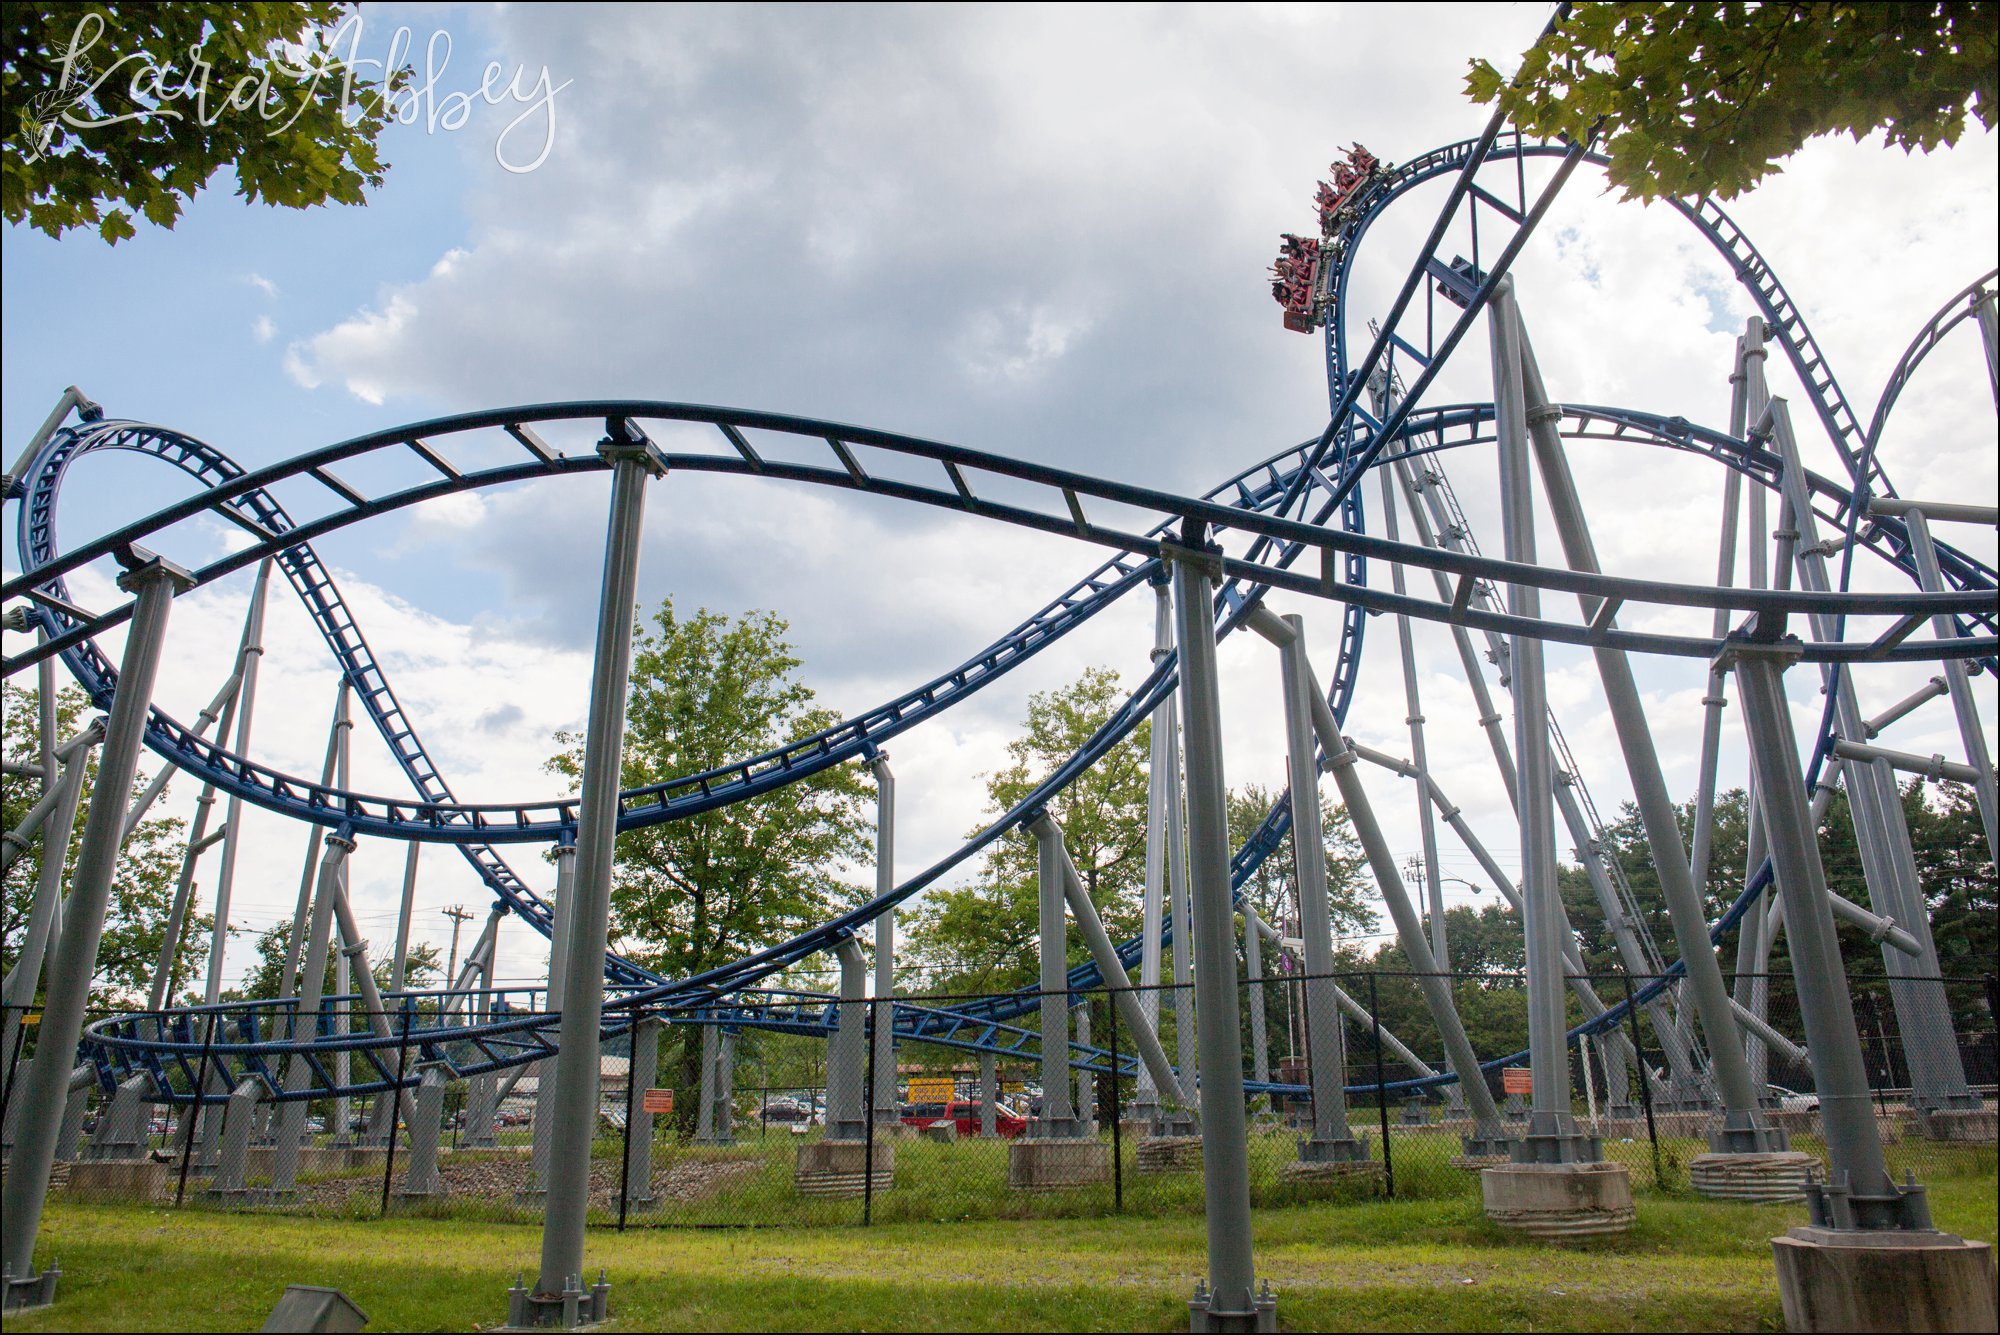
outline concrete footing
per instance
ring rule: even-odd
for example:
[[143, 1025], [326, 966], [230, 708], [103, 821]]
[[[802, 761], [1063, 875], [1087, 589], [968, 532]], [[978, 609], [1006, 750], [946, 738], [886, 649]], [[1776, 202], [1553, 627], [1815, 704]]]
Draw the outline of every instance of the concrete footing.
[[[820, 1196], [859, 1196], [869, 1189], [869, 1145], [865, 1140], [820, 1140], [799, 1146], [795, 1168], [794, 1187], [798, 1194]], [[882, 1191], [893, 1187], [895, 1161], [894, 1143], [878, 1141], [873, 1148], [872, 1191]]]
[[921, 1139], [948, 1143], [952, 1143], [959, 1139], [956, 1122], [944, 1121], [917, 1129]]
[[1533, 1236], [1559, 1239], [1623, 1233], [1633, 1224], [1635, 1215], [1628, 1171], [1623, 1164], [1598, 1162], [1569, 1164], [1510, 1164], [1486, 1169], [1480, 1174], [1485, 1213], [1496, 1225]]
[[1802, 1152], [1788, 1151], [1765, 1153], [1704, 1153], [1691, 1159], [1688, 1166], [1690, 1186], [1698, 1194], [1709, 1198], [1765, 1203], [1803, 1200], [1806, 1184], [1824, 1179], [1823, 1165], [1816, 1156]]
[[1785, 1329], [1796, 1332], [1899, 1331], [1918, 1332], [1991, 1332], [2000, 1326], [1992, 1245], [1933, 1231], [1867, 1232], [1797, 1227], [1773, 1241]]
[[1203, 1165], [1201, 1136], [1150, 1136], [1139, 1140], [1136, 1152], [1136, 1172], [1143, 1174], [1154, 1174], [1199, 1171]]
[[1325, 1160], [1295, 1160], [1282, 1166], [1279, 1174], [1281, 1182], [1294, 1185], [1333, 1185], [1351, 1182], [1371, 1181], [1384, 1175], [1380, 1160], [1367, 1159]]
[[141, 1158], [121, 1159], [78, 1160], [69, 1165], [64, 1191], [70, 1198], [78, 1200], [142, 1203], [164, 1201], [171, 1195], [167, 1163]]
[[2000, 1138], [2000, 1112], [1991, 1106], [1979, 1109], [1957, 1109], [1929, 1111], [1919, 1120], [1925, 1138], [1943, 1142], [1992, 1145]]
[[1511, 1155], [1488, 1155], [1462, 1154], [1453, 1156], [1448, 1161], [1451, 1166], [1469, 1172], [1482, 1172], [1488, 1169], [1512, 1164]]
[[1112, 1175], [1111, 1146], [1106, 1142], [1092, 1138], [1047, 1138], [1022, 1136], [1009, 1143], [1008, 1185], [1010, 1189], [1025, 1191], [1053, 1191], [1111, 1181]]

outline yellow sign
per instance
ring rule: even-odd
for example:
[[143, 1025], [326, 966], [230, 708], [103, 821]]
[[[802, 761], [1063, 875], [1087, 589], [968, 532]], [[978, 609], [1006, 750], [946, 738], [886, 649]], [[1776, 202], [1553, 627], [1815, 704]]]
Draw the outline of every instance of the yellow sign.
[[1025, 1084], [1021, 1081], [1002, 1081], [1000, 1087], [1003, 1093], [1021, 1093], [1025, 1091]]
[[936, 1078], [912, 1078], [909, 1083], [909, 1101], [913, 1103], [949, 1103], [953, 1098], [955, 1091], [955, 1081], [950, 1077]]

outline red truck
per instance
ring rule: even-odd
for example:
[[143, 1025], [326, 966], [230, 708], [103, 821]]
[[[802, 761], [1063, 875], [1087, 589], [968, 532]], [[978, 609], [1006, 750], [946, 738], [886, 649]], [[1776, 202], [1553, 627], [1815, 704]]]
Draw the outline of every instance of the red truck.
[[[948, 1104], [936, 1103], [904, 1104], [902, 1110], [901, 1123], [921, 1129], [949, 1121], [956, 1124], [957, 1134], [962, 1137], [975, 1137], [982, 1131], [980, 1105], [977, 1101], [955, 1100]], [[994, 1114], [994, 1129], [1001, 1138], [1012, 1139], [1024, 1133], [1029, 1119], [997, 1103]]]

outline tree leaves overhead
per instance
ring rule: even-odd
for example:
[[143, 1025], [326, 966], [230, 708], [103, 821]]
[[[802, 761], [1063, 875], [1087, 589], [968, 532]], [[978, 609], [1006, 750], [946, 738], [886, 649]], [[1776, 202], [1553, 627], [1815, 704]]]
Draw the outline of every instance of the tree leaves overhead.
[[384, 182], [377, 140], [394, 115], [388, 96], [407, 82], [408, 67], [371, 82], [343, 65], [347, 49], [330, 41], [349, 8], [334, 3], [176, 4], [154, 5], [9, 4], [5, 10], [4, 95], [6, 137], [0, 155], [0, 205], [8, 222], [25, 222], [53, 237], [90, 225], [110, 244], [135, 235], [135, 216], [170, 229], [191, 197], [223, 167], [233, 168], [240, 197], [291, 208], [365, 203], [365, 191]]
[[1499, 104], [1523, 133], [1581, 141], [1596, 132], [1609, 156], [1608, 179], [1628, 198], [1711, 195], [1731, 199], [1780, 169], [1777, 164], [1815, 136], [1844, 132], [1858, 140], [1882, 129], [1893, 146], [1927, 150], [1957, 142], [1970, 115], [1992, 130], [2000, 81], [2000, 9], [1991, 3], [1903, 4], [1712, 4], [1624, 3], [1578, 4], [1524, 53], [1520, 70], [1510, 83], [1486, 60], [1472, 60], [1465, 87], [1474, 102]]

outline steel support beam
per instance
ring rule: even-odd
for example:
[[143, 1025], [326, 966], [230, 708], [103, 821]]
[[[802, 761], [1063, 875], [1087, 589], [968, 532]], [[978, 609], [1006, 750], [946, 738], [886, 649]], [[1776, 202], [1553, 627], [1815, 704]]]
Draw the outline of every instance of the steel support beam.
[[635, 601], [647, 481], [666, 472], [664, 457], [650, 441], [633, 438], [628, 423], [615, 419], [598, 453], [612, 466], [612, 496], [579, 798], [576, 876], [559, 1044], [564, 1057], [558, 1066], [541, 1262], [531, 1306], [560, 1305], [564, 1290], [581, 1288], [591, 1146], [597, 1122], [600, 1038], [606, 947]]
[[36, 1055], [17, 1097], [25, 1103], [0, 1199], [0, 1256], [14, 1284], [25, 1283], [34, 1273], [34, 1249], [54, 1161], [68, 1089], [123, 836], [126, 802], [135, 776], [173, 598], [193, 583], [189, 573], [157, 556], [129, 548], [118, 586], [135, 596], [136, 606], [129, 628], [91, 802], [72, 877], [60, 935], [51, 960]]

